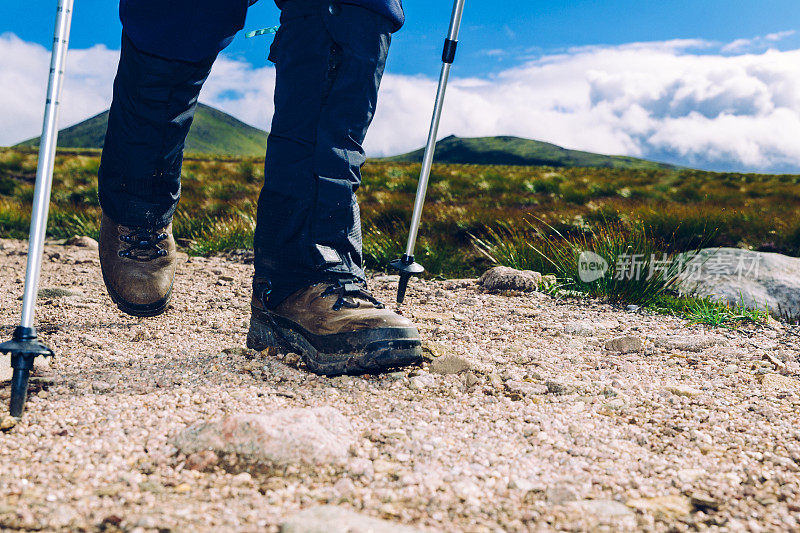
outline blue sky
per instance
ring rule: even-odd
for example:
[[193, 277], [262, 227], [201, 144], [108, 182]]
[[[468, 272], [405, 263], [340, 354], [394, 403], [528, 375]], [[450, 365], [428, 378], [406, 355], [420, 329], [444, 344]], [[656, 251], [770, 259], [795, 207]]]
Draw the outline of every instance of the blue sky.
[[[723, 42], [792, 30], [800, 23], [800, 3], [796, 0], [682, 0], [678, 1], [576, 0], [558, 2], [534, 0], [467, 0], [458, 69], [459, 74], [471, 76], [488, 75], [537, 56], [578, 46], [696, 38]], [[453, 4], [446, 0], [404, 0], [408, 24], [395, 36], [388, 71], [405, 74], [434, 74], [438, 68], [438, 56]], [[84, 49], [101, 42], [110, 48], [118, 48], [121, 27], [117, 15], [117, 3], [112, 0], [76, 0], [73, 20], [72, 47]], [[0, 33], [13, 32], [22, 39], [47, 45], [51, 40], [55, 0], [4, 0], [0, 4]], [[265, 63], [264, 47], [269, 43], [269, 38], [245, 39], [240, 34], [225, 53], [257, 65]], [[272, 0], [260, 0], [249, 11], [246, 30], [276, 25], [279, 13]], [[800, 33], [782, 41], [779, 46], [784, 49], [800, 47]]]
[[[464, 136], [512, 135], [549, 141], [570, 148], [643, 157], [707, 169], [800, 172], [800, 116], [800, 3], [796, 0], [679, 0], [655, 2], [623, 0], [548, 2], [536, 0], [467, 0], [460, 47], [440, 133]], [[439, 67], [440, 50], [452, 6], [451, 1], [405, 0], [407, 24], [394, 38], [378, 111], [366, 144], [369, 155], [385, 155], [413, 149], [424, 143]], [[55, 8], [55, 0], [0, 1], [0, 102], [0, 145], [11, 144], [35, 135], [41, 123], [41, 111]], [[76, 0], [61, 125], [73, 124], [107, 108], [121, 31], [114, 0]], [[256, 126], [267, 129], [272, 115], [271, 99], [274, 71], [265, 58], [271, 37], [244, 39], [241, 34], [219, 59], [200, 99]], [[277, 24], [278, 11], [271, 0], [260, 0], [249, 12], [246, 30]]]

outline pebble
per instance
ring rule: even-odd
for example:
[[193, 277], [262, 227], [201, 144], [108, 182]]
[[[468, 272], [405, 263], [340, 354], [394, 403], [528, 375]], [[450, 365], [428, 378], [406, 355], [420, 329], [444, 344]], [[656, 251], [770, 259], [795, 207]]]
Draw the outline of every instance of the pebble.
[[[237, 467], [240, 462], [251, 466], [253, 470], [269, 471], [293, 465], [329, 465], [342, 464], [349, 454], [350, 445], [356, 440], [351, 422], [337, 410], [331, 407], [280, 409], [268, 414], [253, 414], [231, 415], [217, 422], [206, 422], [189, 427], [175, 438], [176, 449], [188, 455], [210, 450], [223, 460], [222, 466]], [[228, 457], [235, 457], [237, 462], [232, 462]]]
[[640, 337], [628, 335], [614, 338], [606, 341], [605, 346], [606, 350], [617, 353], [628, 354], [626, 353], [641, 352], [644, 348], [644, 342]]
[[691, 502], [687, 497], [676, 495], [668, 495], [649, 498], [632, 499], [627, 501], [626, 505], [639, 511], [645, 513], [652, 515], [655, 519], [665, 521], [674, 520], [687, 515], [691, 513], [693, 509]]
[[412, 377], [409, 381], [409, 388], [416, 390], [422, 390], [430, 388], [436, 386], [436, 379], [431, 374], [427, 373], [419, 373], [421, 374]]
[[687, 385], [676, 385], [672, 386], [667, 386], [665, 390], [673, 394], [680, 396], [689, 397], [693, 397], [701, 395], [702, 391]]
[[303, 510], [285, 521], [280, 526], [280, 533], [413, 533], [421, 531], [411, 527], [364, 515], [343, 507], [325, 505]]
[[5, 415], [0, 422], [0, 431], [7, 431], [16, 426], [17, 422], [17, 419], [9, 415]]

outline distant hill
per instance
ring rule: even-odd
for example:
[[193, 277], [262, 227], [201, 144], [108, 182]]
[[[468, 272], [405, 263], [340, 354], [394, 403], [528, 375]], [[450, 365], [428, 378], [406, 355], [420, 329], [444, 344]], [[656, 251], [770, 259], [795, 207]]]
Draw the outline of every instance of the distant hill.
[[[483, 164], [568, 167], [588, 167], [642, 169], [652, 169], [675, 168], [673, 165], [658, 163], [626, 156], [611, 156], [566, 149], [550, 143], [509, 136], [474, 138], [462, 138], [450, 136], [437, 142], [435, 157], [436, 163], [461, 164]], [[424, 148], [409, 153], [382, 159], [387, 161], [408, 162], [420, 162], [424, 154]]]
[[[203, 104], [199, 104], [194, 120], [186, 141], [186, 152], [222, 155], [265, 156], [267, 133], [259, 129], [246, 124], [219, 110]], [[108, 121], [108, 110], [72, 126], [59, 131], [58, 146], [62, 148], [102, 148]], [[22, 142], [18, 146], [39, 146], [39, 137]]]

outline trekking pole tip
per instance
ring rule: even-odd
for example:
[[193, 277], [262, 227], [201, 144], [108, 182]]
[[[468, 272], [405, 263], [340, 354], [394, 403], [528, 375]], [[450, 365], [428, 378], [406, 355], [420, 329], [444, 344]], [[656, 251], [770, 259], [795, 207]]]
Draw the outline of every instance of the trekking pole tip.
[[414, 261], [414, 256], [405, 255], [400, 258], [395, 260], [390, 263], [391, 267], [399, 271], [400, 277], [398, 286], [397, 303], [399, 304], [403, 303], [407, 289], [411, 276], [420, 274], [424, 271], [424, 267]]

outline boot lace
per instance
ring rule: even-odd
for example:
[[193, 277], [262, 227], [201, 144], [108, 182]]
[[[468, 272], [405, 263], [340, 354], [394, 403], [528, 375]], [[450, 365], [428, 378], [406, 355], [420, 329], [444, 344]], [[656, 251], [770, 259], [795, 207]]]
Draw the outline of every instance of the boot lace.
[[328, 286], [320, 296], [325, 297], [335, 295], [338, 297], [332, 309], [337, 311], [344, 307], [351, 308], [356, 308], [361, 305], [355, 298], [366, 300], [379, 309], [384, 309], [385, 305], [371, 294], [366, 288], [363, 282], [355, 282], [351, 281], [347, 282], [338, 281]]
[[120, 257], [146, 262], [168, 254], [167, 250], [160, 248], [159, 244], [169, 237], [162, 229], [132, 228], [127, 228], [127, 233], [122, 233], [119, 237], [120, 240], [130, 246], [118, 252]]

